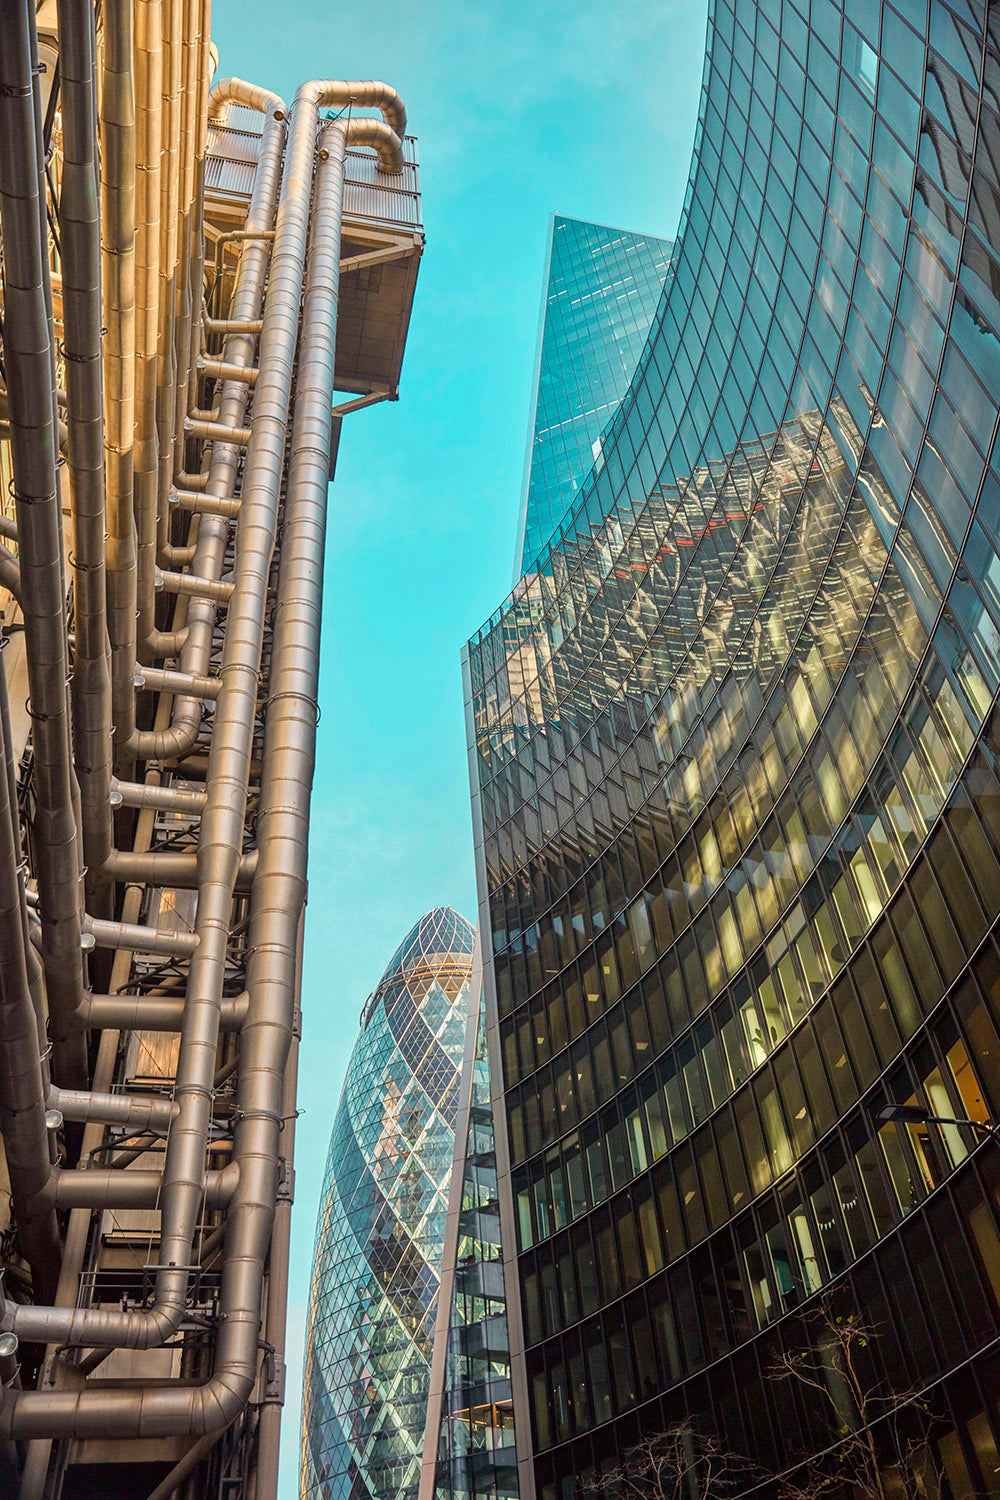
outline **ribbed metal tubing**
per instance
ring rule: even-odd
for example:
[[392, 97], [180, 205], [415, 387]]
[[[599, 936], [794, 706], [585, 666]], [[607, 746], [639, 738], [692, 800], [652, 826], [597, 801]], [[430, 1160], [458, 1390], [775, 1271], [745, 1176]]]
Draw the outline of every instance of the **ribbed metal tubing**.
[[57, 442], [47, 258], [42, 255], [44, 212], [38, 165], [36, 114], [33, 92], [34, 13], [25, 0], [7, 5], [0, 30], [0, 220], [3, 229], [4, 345], [9, 396], [13, 481], [23, 593], [28, 675], [34, 742], [37, 802], [34, 830], [54, 1075], [65, 1086], [85, 1087], [87, 1076], [84, 1039], [72, 1022], [84, 996], [80, 924], [80, 865], [75, 808], [77, 793], [71, 748], [61, 510], [56, 464]]
[[74, 750], [81, 794], [83, 854], [90, 874], [87, 883], [91, 907], [98, 915], [109, 915], [107, 889], [99, 874], [113, 844], [109, 795], [111, 771], [111, 697], [110, 652], [106, 618], [105, 497], [100, 225], [96, 142], [93, 10], [90, 0], [59, 0], [60, 80], [63, 138], [60, 202], [63, 333], [67, 403], [68, 455], [71, 495], [75, 641], [72, 692]]

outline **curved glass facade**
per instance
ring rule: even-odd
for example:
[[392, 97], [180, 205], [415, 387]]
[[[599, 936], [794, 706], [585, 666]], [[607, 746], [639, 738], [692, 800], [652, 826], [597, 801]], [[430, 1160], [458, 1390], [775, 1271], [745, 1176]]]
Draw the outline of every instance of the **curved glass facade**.
[[821, 1413], [766, 1377], [781, 1352], [810, 1340], [809, 1307], [830, 1290], [880, 1330], [868, 1353], [871, 1380], [930, 1392], [935, 1470], [955, 1497], [995, 1487], [1000, 1319], [1000, 1153], [976, 1125], [879, 1124], [875, 1113], [890, 1100], [977, 1125], [1000, 1118], [1000, 775], [1000, 555], [1000, 457], [995, 446], [1000, 386], [1000, 11], [977, 0], [714, 0], [695, 156], [671, 274], [632, 385], [604, 439], [604, 466], [466, 654], [488, 1026], [496, 1079], [499, 1189], [505, 1220], [513, 1386], [519, 1436], [532, 1433], [520, 1492], [562, 1500], [647, 1434], [687, 1416], [772, 1470], [826, 1445]]
[[468, 1018], [474, 929], [450, 908], [429, 911], [402, 941], [365, 1008], [333, 1128], [320, 1209], [305, 1359], [301, 1486], [302, 1500], [413, 1500], [418, 1491], [462, 1064]]

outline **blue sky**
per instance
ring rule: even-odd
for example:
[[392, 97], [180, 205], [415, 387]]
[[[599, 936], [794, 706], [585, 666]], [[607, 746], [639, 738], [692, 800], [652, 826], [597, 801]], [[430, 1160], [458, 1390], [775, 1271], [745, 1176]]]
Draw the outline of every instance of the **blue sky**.
[[400, 89], [418, 142], [426, 242], [397, 405], [383, 405], [345, 420], [331, 501], [317, 780], [314, 801], [303, 1003], [303, 1038], [288, 1353], [288, 1384], [280, 1500], [296, 1500], [301, 1356], [317, 1205], [330, 1129], [361, 1008], [402, 935], [428, 907], [449, 903], [475, 921], [476, 911], [459, 648], [509, 591], [548, 218], [552, 211], [669, 237], [675, 232], [687, 179], [704, 54], [707, 0], [478, 0], [341, 6], [308, 0], [214, 0], [213, 27], [221, 74], [234, 73], [291, 96], [309, 76], [383, 78]]

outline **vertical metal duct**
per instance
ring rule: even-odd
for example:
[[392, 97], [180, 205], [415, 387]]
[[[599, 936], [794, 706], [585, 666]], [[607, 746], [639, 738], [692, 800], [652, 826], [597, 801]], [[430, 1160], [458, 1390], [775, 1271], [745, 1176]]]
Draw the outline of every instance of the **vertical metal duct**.
[[[268, 111], [246, 225], [246, 234], [264, 236], [272, 231], [278, 194], [281, 161], [285, 140], [285, 103], [279, 96], [257, 89], [252, 96]], [[201, 725], [203, 698], [182, 693], [175, 698], [170, 726], [166, 730], [138, 731], [131, 739], [129, 751], [136, 758], [178, 758], [193, 749]], [[250, 322], [259, 317], [270, 254], [270, 242], [264, 238], [247, 238], [242, 251], [231, 310], [233, 321]], [[180, 659], [181, 670], [198, 675], [208, 672], [217, 607], [211, 600], [193, 601], [188, 605], [186, 637]], [[219, 577], [231, 533], [226, 519], [204, 514], [200, 517], [192, 570], [197, 576]], [[232, 497], [241, 452], [234, 444], [214, 443], [207, 478], [206, 494], [222, 498]], [[229, 381], [223, 386], [219, 404], [219, 421], [229, 428], [243, 424], [251, 388], [241, 381]], [[225, 362], [241, 366], [252, 366], [257, 341], [253, 335], [231, 334], [225, 343]]]
[[[310, 272], [300, 345], [276, 620], [259, 821], [266, 827], [251, 902], [248, 1015], [241, 1030], [235, 1159], [239, 1172], [228, 1210], [215, 1373], [202, 1387], [21, 1392], [0, 1413], [0, 1430], [23, 1436], [133, 1436], [153, 1432], [207, 1433], [232, 1421], [249, 1398], [256, 1379], [264, 1268], [275, 1211], [283, 1072], [293, 1028], [297, 929], [304, 899], [309, 805], [314, 764], [321, 590], [316, 548], [322, 541], [327, 490], [344, 153], [347, 137], [376, 145], [386, 161], [401, 160], [401, 142], [387, 126], [375, 121], [339, 122], [326, 133], [312, 213]], [[171, 1131], [163, 1191], [160, 1264], [186, 1265], [192, 1220], [204, 1189], [204, 1152], [221, 1006], [221, 976], [245, 805], [267, 577], [271, 558], [305, 255], [319, 88], [307, 85], [297, 96], [307, 106], [293, 118], [264, 322], [254, 428], [240, 512], [237, 582], [228, 627], [199, 856], [198, 950], [192, 962], [175, 1094], [179, 1116]], [[88, 1309], [5, 1308], [5, 1321], [26, 1336], [143, 1347], [164, 1334], [186, 1289], [186, 1273], [160, 1269], [153, 1310], [131, 1314]]]
[[135, 321], [134, 302], [134, 194], [135, 164], [132, 62], [132, 0], [105, 0], [103, 11], [103, 66], [101, 108], [102, 173], [102, 225], [105, 325], [105, 447], [108, 547], [108, 618], [112, 658], [112, 692], [115, 744], [118, 755], [134, 729], [134, 691], [132, 683], [136, 656], [136, 542], [133, 509], [133, 452]]
[[59, 0], [60, 76], [63, 139], [60, 208], [64, 354], [67, 397], [68, 452], [72, 508], [75, 641], [72, 692], [74, 750], [81, 794], [83, 851], [88, 870], [87, 890], [93, 912], [104, 915], [109, 891], [100, 874], [112, 848], [110, 795], [111, 745], [110, 663], [106, 608], [103, 382], [101, 310], [101, 258], [95, 106], [95, 57], [92, 7], [88, 0]]
[[[30, 993], [26, 960], [24, 887], [16, 835], [16, 807], [11, 806], [7, 774], [0, 774], [0, 1124], [20, 1247], [32, 1271], [32, 1289], [38, 1301], [54, 1297], [60, 1256], [55, 1210], [41, 1196], [52, 1172], [45, 1119], [46, 1091], [39, 1046], [38, 1020]], [[0, 692], [6, 699], [6, 682], [0, 674]]]
[[160, 291], [162, 97], [163, 79], [162, 14], [160, 0], [138, 0], [135, 11], [136, 113], [136, 383], [134, 474], [134, 504], [137, 540], [137, 634], [140, 647], [152, 630], [155, 568], [159, 449], [156, 419]]
[[33, 8], [22, 0], [7, 7], [0, 31], [0, 221], [3, 231], [4, 328], [14, 486], [26, 639], [37, 802], [34, 833], [42, 925], [42, 949], [48, 999], [54, 1074], [66, 1087], [86, 1086], [85, 1040], [74, 1022], [83, 1000], [80, 906], [80, 867], [74, 806], [75, 786], [69, 726], [61, 512], [56, 466], [57, 436], [52, 374], [52, 341], [48, 315], [48, 264], [42, 253], [44, 209], [40, 194], [32, 77]]

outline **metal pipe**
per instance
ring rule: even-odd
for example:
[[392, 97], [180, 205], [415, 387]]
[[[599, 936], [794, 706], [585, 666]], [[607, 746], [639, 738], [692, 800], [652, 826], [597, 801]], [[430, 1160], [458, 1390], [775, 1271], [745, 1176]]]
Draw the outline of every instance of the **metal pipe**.
[[[323, 131], [321, 159], [317, 173], [283, 533], [278, 606], [272, 645], [272, 679], [281, 686], [269, 703], [258, 828], [260, 857], [251, 918], [249, 984], [252, 1017], [241, 1038], [240, 1100], [250, 1074], [249, 1045], [268, 1041], [252, 1028], [258, 1012], [276, 1032], [268, 1050], [285, 1049], [285, 1092], [272, 1085], [271, 1109], [282, 1116], [294, 1115], [296, 983], [300, 916], [304, 906], [311, 790], [314, 772], [323, 575], [308, 560], [323, 556], [328, 492], [343, 190], [343, 163], [348, 138], [365, 139], [365, 122], [339, 122]], [[284, 1294], [287, 1290], [290, 1184], [286, 1203], [275, 1193], [271, 1235], [272, 1279], [268, 1292], [268, 1334], [280, 1365], [273, 1388], [265, 1386], [260, 1414], [258, 1473], [265, 1495], [276, 1482], [283, 1387]], [[262, 1124], [258, 1132], [276, 1156], [281, 1146], [281, 1125], [267, 1135]], [[249, 1183], [249, 1176], [230, 1207], [227, 1248], [239, 1230], [232, 1213]], [[237, 1126], [234, 1153], [243, 1160], [242, 1126]]]
[[153, 560], [155, 564], [155, 548], [162, 539], [160, 527], [165, 527], [165, 504], [175, 467], [177, 433], [175, 423], [177, 365], [175, 333], [181, 216], [180, 194], [184, 61], [183, 54], [184, 0], [163, 0], [163, 75], [161, 127], [162, 135], [160, 214], [161, 227], [156, 414], [159, 453], [155, 515], [144, 519], [147, 527], [152, 523], [155, 538]]
[[[184, 83], [182, 96], [181, 211], [178, 241], [179, 265], [176, 286], [176, 312], [175, 327], [176, 357], [175, 410], [172, 430], [176, 435], [176, 451], [183, 451], [184, 418], [189, 405], [192, 358], [192, 323], [201, 303], [202, 251], [199, 156], [203, 159], [205, 126], [201, 117], [204, 104], [204, 68], [205, 60], [203, 32], [206, 20], [204, 0], [186, 0], [184, 30]], [[158, 506], [158, 557], [167, 542], [167, 500], [173, 473], [161, 491], [162, 504]]]
[[[274, 220], [285, 134], [283, 101], [271, 94], [274, 107], [265, 122], [257, 170], [246, 224], [249, 231], [270, 230]], [[175, 697], [170, 727], [166, 731], [136, 733], [130, 748], [135, 758], [173, 759], [189, 753], [194, 746], [202, 723], [202, 702], [197, 696]], [[254, 240], [241, 256], [232, 306], [239, 319], [254, 318], [260, 313], [270, 249], [269, 243]], [[216, 612], [212, 601], [202, 600], [189, 605], [187, 635], [181, 657], [181, 669], [204, 676], [210, 661]], [[199, 575], [209, 577], [220, 575], [229, 541], [228, 516], [205, 506], [201, 510], [194, 566]], [[229, 444], [215, 443], [205, 486], [209, 499], [231, 501], [236, 482], [241, 453]], [[223, 385], [219, 406], [225, 425], [241, 426], [247, 409], [248, 388], [242, 383]], [[225, 352], [226, 362], [252, 366], [255, 342], [241, 334], [228, 339]], [[188, 475], [184, 485], [194, 488]]]
[[181, 509], [204, 514], [221, 516], [230, 519], [235, 519], [239, 513], [239, 500], [234, 498], [224, 498], [193, 492], [175, 490], [171, 492], [170, 503]]
[[239, 318], [215, 319], [205, 317], [202, 324], [209, 334], [250, 334], [259, 335], [263, 327], [263, 319], [243, 319]]
[[[146, 851], [114, 850], [106, 868], [109, 875], [123, 883], [136, 883], [174, 889], [197, 889], [199, 882], [197, 854], [193, 851], [159, 849]], [[257, 849], [239, 856], [236, 880], [236, 891], [249, 891], [256, 872], [258, 857]]]
[[[3, 655], [6, 639], [0, 637], [0, 743], [3, 749], [3, 770], [6, 776], [8, 804], [12, 810], [11, 827], [15, 863], [19, 870], [23, 870], [22, 860], [23, 854], [17, 810], [18, 802], [18, 783], [11, 723], [6, 668]], [[47, 1027], [48, 1021], [41, 963], [30, 939], [30, 926], [27, 905], [27, 894], [22, 873], [21, 924], [29, 988], [36, 1017], [39, 1056], [44, 1056], [48, 1045]], [[47, 1070], [43, 1064], [43, 1081], [47, 1081]]]
[[[304, 109], [313, 113], [313, 130], [319, 102], [346, 102], [357, 98], [378, 104], [401, 128], [405, 128], [405, 113], [395, 91], [382, 84], [357, 84], [325, 82], [307, 88], [302, 100]], [[254, 199], [263, 183], [265, 163], [270, 169], [273, 148], [267, 127], [284, 115], [283, 102], [275, 96], [235, 80], [225, 80], [212, 91], [209, 102], [216, 105], [225, 99], [236, 98], [271, 111], [266, 122], [254, 190]], [[228, 446], [230, 442], [239, 443], [249, 439], [250, 433], [226, 421], [202, 424], [193, 419], [186, 425], [195, 434], [227, 443], [220, 458], [234, 469], [235, 457]], [[368, 143], [376, 145], [384, 168], [398, 172], [402, 167], [401, 143], [389, 128], [373, 122], [367, 136]], [[180, 738], [185, 750], [192, 745], [200, 718], [192, 705], [178, 703], [170, 733]], [[254, 216], [255, 204], [252, 200], [244, 234], [256, 238], [264, 227]], [[235, 332], [242, 323], [237, 296], [233, 296], [233, 317], [227, 321], [227, 331]], [[179, 753], [177, 749], [146, 746], [146, 753], [169, 755]], [[200, 576], [211, 576], [212, 568], [198, 565]], [[243, 272], [249, 249], [242, 258], [239, 272]], [[213, 472], [217, 454], [213, 450]], [[213, 527], [212, 539], [219, 537]], [[227, 350], [227, 363], [232, 352]]]
[[[82, 1208], [97, 1210], [121, 1208], [153, 1209], [161, 1206], [164, 1178], [157, 1170], [101, 1168], [50, 1169], [49, 1179], [39, 1194], [40, 1201], [61, 1211]], [[0, 1322], [24, 1339], [53, 1342], [57, 1326], [67, 1326], [66, 1344], [94, 1343], [128, 1347], [150, 1347], [119, 1338], [120, 1320], [129, 1315], [92, 1308], [81, 1309], [16, 1306], [7, 1301]], [[241, 1168], [233, 1161], [224, 1168], [204, 1172], [198, 1200], [209, 1210], [227, 1206], [237, 1189]]]
[[156, 560], [157, 504], [159, 468], [159, 440], [156, 418], [160, 323], [161, 171], [163, 63], [162, 14], [160, 0], [137, 0], [135, 18], [136, 97], [138, 108], [136, 122], [136, 411], [134, 470], [134, 503], [136, 527], [136, 587], [138, 612], [137, 637], [142, 643], [154, 628], [153, 582]]
[[49, 1300], [54, 1295], [60, 1254], [58, 1229], [54, 1211], [41, 1203], [39, 1195], [51, 1172], [46, 1124], [45, 1080], [40, 1056], [38, 1019], [30, 991], [26, 957], [24, 883], [15, 834], [16, 807], [11, 804], [7, 774], [0, 774], [0, 1123], [14, 1214], [23, 1251], [32, 1271], [33, 1293], [38, 1300]]
[[205, 699], [214, 700], [218, 695], [221, 686], [220, 679], [212, 676], [203, 676], [171, 669], [162, 669], [144, 666], [137, 670], [137, 685], [150, 690], [165, 693], [184, 693]]
[[50, 1108], [46, 1110], [44, 1118], [46, 1127], [50, 1165], [54, 1167], [59, 1163], [60, 1157], [58, 1138], [59, 1131], [63, 1129], [64, 1123], [64, 1117], [59, 1110]]
[[88, 869], [87, 894], [95, 908], [108, 902], [98, 874], [113, 842], [108, 794], [111, 772], [111, 667], [106, 615], [105, 502], [100, 218], [96, 188], [99, 172], [96, 148], [94, 20], [90, 0], [58, 0], [60, 91], [63, 137], [60, 201], [63, 333], [67, 405], [68, 453], [72, 505], [75, 644], [72, 681], [73, 737], [81, 800], [83, 853]]
[[252, 386], [256, 385], [259, 374], [259, 369], [255, 367], [244, 367], [221, 360], [202, 358], [199, 362], [199, 367], [203, 375], [209, 378], [220, 380], [232, 380], [246, 383]]
[[[71, 1410], [54, 1411], [56, 1400], [47, 1393], [30, 1393], [51, 1406], [47, 1417], [81, 1437], [98, 1417], [107, 1436], [145, 1431], [149, 1420], [167, 1424], [167, 1408], [186, 1432], [209, 1432], [233, 1419], [248, 1399], [255, 1382], [263, 1271], [276, 1200], [276, 1168], [281, 1127], [282, 1073], [292, 1035], [298, 923], [304, 900], [309, 805], [314, 759], [321, 583], [314, 565], [317, 527], [321, 537], [327, 486], [327, 458], [322, 442], [323, 423], [329, 437], [338, 259], [343, 147], [349, 128], [342, 125], [333, 138], [341, 144], [321, 170], [313, 212], [312, 259], [302, 326], [313, 330], [307, 353], [300, 351], [298, 396], [292, 440], [278, 617], [273, 650], [281, 659], [281, 680], [297, 680], [299, 687], [271, 701], [260, 819], [269, 825], [253, 900], [248, 978], [252, 1007], [243, 1030], [234, 1154], [240, 1164], [239, 1181], [229, 1205], [221, 1300], [225, 1315], [219, 1331], [215, 1375], [204, 1385], [182, 1393], [139, 1387], [127, 1403], [107, 1402], [108, 1392], [80, 1392]], [[23, 1408], [24, 1431], [30, 1431], [33, 1401]]]
[[147, 807], [183, 813], [200, 813], [205, 806], [205, 793], [171, 786], [161, 786], [138, 783], [121, 782], [115, 779], [112, 784], [111, 798], [114, 804], [132, 807]]
[[105, 446], [108, 605], [115, 752], [118, 757], [134, 730], [134, 691], [132, 686], [136, 639], [136, 540], [133, 510], [133, 453], [135, 350], [134, 267], [135, 224], [134, 219], [135, 153], [132, 63], [132, 0], [106, 0], [103, 11], [103, 61], [101, 103], [101, 211], [105, 324], [104, 357]]
[[[281, 1144], [284, 1166], [278, 1189], [268, 1262], [265, 1333], [272, 1352], [269, 1362], [275, 1368], [273, 1381], [262, 1374], [258, 1424], [256, 1481], [258, 1494], [266, 1497], [277, 1494], [281, 1420], [284, 1401], [286, 1372], [284, 1356], [287, 1325], [291, 1219], [294, 1199], [294, 1171], [292, 1167], [295, 1138], [298, 1062], [301, 1025], [298, 996], [296, 996], [291, 1042], [284, 1074], [281, 1112], [284, 1125]], [[302, 927], [301, 922], [297, 950], [297, 974], [301, 976], [302, 950]], [[204, 1264], [206, 1248], [202, 1247], [202, 1260]]]
[[[192, 251], [189, 275], [189, 313], [187, 357], [188, 387], [188, 406], [196, 405], [200, 378], [198, 360], [202, 348], [203, 336], [200, 324], [203, 305], [205, 270], [204, 190], [208, 124], [207, 115], [210, 78], [215, 66], [210, 34], [211, 0], [199, 0], [201, 11], [200, 34], [195, 115], [195, 142], [192, 225]], [[166, 542], [169, 512], [165, 493], [161, 519], [164, 542]], [[164, 545], [160, 555], [161, 563], [169, 563], [169, 549]]]
[[0, 587], [7, 589], [20, 603], [21, 587], [20, 569], [16, 556], [7, 548], [0, 543]]
[[233, 597], [234, 585], [231, 581], [169, 571], [157, 570], [156, 581], [158, 587], [169, 593], [179, 594], [211, 600], [217, 603], [228, 603]]
[[21, 573], [30, 705], [33, 720], [37, 803], [34, 833], [43, 928], [43, 949], [55, 1075], [68, 1086], [83, 1086], [87, 1075], [83, 1037], [72, 1023], [84, 995], [80, 935], [80, 873], [67, 690], [68, 667], [65, 626], [61, 510], [55, 460], [57, 445], [46, 287], [48, 264], [41, 251], [40, 226], [45, 222], [37, 171], [35, 112], [32, 91], [33, 7], [22, 0], [8, 7], [0, 31], [0, 223], [3, 229], [4, 341], [10, 405], [11, 454]]
[[[177, 544], [167, 543], [162, 549], [160, 555], [163, 562], [172, 568], [190, 566], [193, 562], [196, 549], [196, 543]], [[173, 503], [168, 500], [169, 505]]]
[[226, 1233], [226, 1225], [224, 1220], [204, 1238], [200, 1245], [198, 1255], [202, 1266], [224, 1244]]
[[[56, 1296], [57, 1305], [77, 1304], [79, 1298], [79, 1278], [92, 1228], [92, 1212], [82, 1208], [70, 1213], [66, 1224], [63, 1259]], [[42, 1439], [28, 1444], [19, 1500], [43, 1500], [50, 1441]], [[111, 1089], [116, 1059], [119, 1049], [119, 1039], [115, 1032], [106, 1030], [98, 1037], [93, 1072], [93, 1088]], [[99, 1124], [84, 1125], [80, 1155], [87, 1161], [102, 1142], [104, 1127]], [[117, 989], [126, 986], [131, 966], [131, 955], [124, 951], [115, 955], [111, 971], [111, 983]], [[138, 920], [143, 894], [137, 887], [125, 889], [122, 904], [122, 920]], [[135, 843], [138, 849], [145, 848], [152, 831], [153, 817], [152, 812], [141, 812], [137, 820]], [[60, 1354], [53, 1345], [46, 1350], [44, 1380], [55, 1376], [54, 1363]], [[157, 717], [162, 720], [165, 711], [158, 707]]]
[[161, 1131], [167, 1130], [176, 1116], [176, 1105], [169, 1098], [125, 1093], [107, 1093], [59, 1089], [53, 1086], [48, 1089], [47, 1109], [59, 1111], [64, 1118], [81, 1122], [98, 1121], [105, 1123], [126, 1125], [141, 1129], [154, 1128]]
[[176, 487], [200, 493], [204, 493], [207, 487], [209, 477], [208, 473], [202, 472], [196, 473], [186, 473], [179, 470], [175, 476]]
[[[318, 174], [312, 217], [310, 275], [303, 320], [272, 663], [273, 692], [267, 719], [259, 827], [266, 827], [251, 904], [248, 980], [251, 1006], [242, 1034], [234, 1153], [239, 1163], [237, 1183], [229, 1204], [214, 1374], [204, 1385], [168, 1389], [159, 1384], [100, 1390], [70, 1389], [18, 1393], [0, 1412], [0, 1434], [120, 1437], [178, 1432], [201, 1435], [224, 1427], [243, 1409], [255, 1386], [264, 1264], [273, 1224], [282, 1103], [282, 1073], [293, 1029], [297, 928], [305, 893], [305, 857], [314, 752], [320, 581], [316, 560], [327, 490], [344, 143], [348, 137], [366, 139], [362, 122], [340, 122], [326, 133], [333, 146]], [[191, 1254], [190, 1224], [207, 1180], [203, 1162], [210, 1112], [204, 1062], [215, 1063], [229, 915], [245, 813], [268, 574], [272, 549], [300, 301], [316, 124], [322, 86], [300, 89], [290, 136], [259, 364], [261, 370], [239, 520], [236, 585], [227, 629], [202, 828], [198, 914], [199, 949], [191, 965], [176, 1087], [179, 1116], [170, 1134], [161, 1192], [160, 1262], [154, 1306], [146, 1313], [7, 1308], [49, 1339], [69, 1329], [69, 1342], [146, 1346], [170, 1327], [176, 1300], [186, 1289], [185, 1255]], [[388, 152], [385, 127], [375, 122], [371, 137]], [[189, 1161], [194, 1180], [171, 1172]]]
[[251, 438], [251, 429], [246, 427], [230, 427], [217, 420], [206, 420], [193, 416], [185, 418], [184, 430], [190, 436], [210, 441], [217, 441], [243, 447], [248, 446]]
[[19, 1382], [20, 1371], [17, 1358], [18, 1340], [16, 1336], [10, 1333], [0, 1335], [0, 1385], [6, 1388], [14, 1385]]
[[[251, 755], [268, 573], [274, 542], [303, 266], [310, 171], [294, 185], [295, 204], [289, 209], [283, 186], [284, 262], [273, 266], [265, 316], [265, 345], [269, 326], [273, 329], [270, 379], [259, 382], [253, 438], [247, 455], [237, 545], [239, 567], [223, 654], [222, 684], [209, 763], [208, 795], [198, 852], [199, 888], [196, 949], [190, 966], [175, 1090], [179, 1113], [168, 1140], [162, 1188], [160, 1258], [154, 1302], [149, 1310], [111, 1314], [94, 1309], [45, 1308], [45, 1341], [108, 1343], [144, 1348], [161, 1343], [179, 1326], [186, 1302], [188, 1266], [204, 1176], [231, 904], [239, 867]], [[269, 161], [274, 181], [258, 174], [262, 207], [273, 200], [281, 143], [273, 135]], [[264, 268], [260, 263], [246, 293], [259, 304]], [[240, 263], [254, 265], [253, 245]], [[238, 400], [246, 402], [246, 388], [240, 388]], [[230, 489], [236, 466], [225, 478]], [[281, 234], [276, 231], [275, 260]]]
[[[85, 1003], [84, 1012], [86, 1023], [93, 1029], [128, 1030], [143, 1030], [176, 1033], [182, 1030], [185, 1001], [183, 997], [140, 995], [89, 995]], [[220, 1031], [226, 1033], [240, 1031], [248, 1013], [249, 996], [244, 992], [233, 998], [223, 997], [220, 1010]]]
[[213, 123], [224, 119], [226, 114], [225, 106], [229, 102], [235, 102], [266, 114], [270, 113], [278, 120], [284, 120], [286, 107], [283, 98], [260, 86], [235, 77], [225, 77], [214, 82], [208, 97], [208, 120]]
[[84, 918], [84, 932], [100, 947], [171, 956], [190, 955], [196, 952], [199, 940], [196, 933], [156, 928], [138, 924], [100, 919], [89, 915]]

